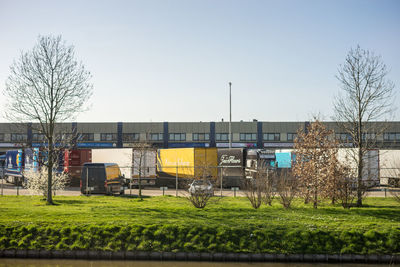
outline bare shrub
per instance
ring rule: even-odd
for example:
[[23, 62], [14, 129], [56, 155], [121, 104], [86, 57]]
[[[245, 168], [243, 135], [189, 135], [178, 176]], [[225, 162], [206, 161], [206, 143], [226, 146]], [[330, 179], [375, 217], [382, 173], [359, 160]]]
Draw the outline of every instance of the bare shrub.
[[246, 196], [250, 202], [253, 208], [258, 209], [260, 206], [262, 202], [262, 194], [264, 187], [264, 180], [261, 173], [256, 173], [253, 178], [245, 178], [243, 186], [244, 190]]
[[272, 206], [272, 201], [275, 197], [276, 193], [276, 184], [277, 176], [276, 172], [272, 172], [272, 171], [267, 169], [264, 173], [265, 175], [263, 188], [262, 195], [262, 201], [267, 205]]
[[[27, 180], [27, 189], [33, 194], [38, 194], [43, 195], [46, 199], [48, 192], [48, 171], [46, 167], [41, 167], [40, 171], [35, 171], [31, 170], [24, 172], [24, 175]], [[69, 176], [65, 173], [55, 173], [53, 170], [52, 175], [52, 180], [51, 188], [53, 193], [55, 194], [57, 190], [64, 190], [66, 186], [69, 181]]]
[[279, 201], [283, 206], [285, 208], [290, 208], [292, 202], [294, 198], [298, 195], [299, 191], [299, 180], [295, 177], [293, 175], [291, 171], [287, 170], [282, 170], [277, 174], [276, 187]]
[[189, 194], [187, 198], [192, 203], [194, 207], [199, 208], [203, 208], [205, 207], [212, 196], [210, 193], [205, 190], [198, 190], [198, 192]]
[[[189, 192], [187, 198], [193, 205], [194, 207], [199, 208], [204, 208], [214, 194], [214, 187], [212, 183], [216, 177], [213, 177], [213, 166], [211, 166], [204, 160], [203, 164], [197, 168], [197, 172], [202, 176], [193, 180], [192, 184], [192, 188], [188, 187]], [[193, 187], [193, 182], [195, 182], [198, 181], [199, 185]]]
[[338, 180], [337, 193], [338, 199], [343, 207], [349, 209], [353, 204], [357, 196], [357, 179], [350, 177], [340, 177]]

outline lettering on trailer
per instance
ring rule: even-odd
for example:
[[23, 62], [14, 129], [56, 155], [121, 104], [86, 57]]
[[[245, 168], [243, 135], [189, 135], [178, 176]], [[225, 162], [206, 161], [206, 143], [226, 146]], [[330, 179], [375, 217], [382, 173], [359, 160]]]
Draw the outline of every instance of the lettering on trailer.
[[233, 155], [229, 156], [224, 154], [225, 155], [221, 155], [221, 157], [220, 164], [218, 165], [227, 164], [240, 164], [241, 162], [241, 160], [234, 157], [236, 156]]
[[182, 159], [178, 159], [177, 161], [170, 161], [167, 159], [165, 159], [165, 167], [178, 166], [190, 166], [190, 163], [188, 162], [183, 161]]
[[12, 158], [11, 155], [8, 159], [8, 166], [6, 166], [10, 169], [14, 168], [13, 167], [12, 162]]

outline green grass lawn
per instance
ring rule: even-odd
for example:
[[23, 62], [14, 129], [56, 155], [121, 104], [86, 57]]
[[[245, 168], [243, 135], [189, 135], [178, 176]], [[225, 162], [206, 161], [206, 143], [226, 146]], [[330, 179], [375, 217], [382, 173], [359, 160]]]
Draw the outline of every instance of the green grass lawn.
[[317, 209], [313, 209], [311, 205], [304, 205], [300, 200], [295, 203], [291, 209], [284, 209], [276, 200], [272, 207], [263, 205], [257, 210], [253, 209], [246, 198], [237, 197], [215, 198], [203, 209], [194, 208], [186, 198], [166, 196], [145, 198], [141, 202], [138, 198], [98, 196], [84, 196], [74, 197], [58, 196], [54, 198], [57, 205], [49, 206], [38, 196], [2, 196], [0, 200], [0, 224], [25, 224], [29, 223], [44, 224], [50, 223], [71, 224], [111, 224], [115, 225], [136, 224], [166, 224], [219, 226], [224, 225], [228, 226], [251, 225], [259, 226], [268, 225], [287, 227], [320, 227], [336, 229], [347, 228], [358, 228], [370, 229], [370, 227], [400, 227], [400, 205], [391, 198], [368, 198], [364, 201], [365, 207], [360, 208], [344, 209], [340, 205], [333, 206], [325, 202]]
[[79, 197], [58, 196], [54, 198], [57, 205], [49, 206], [37, 196], [1, 196], [0, 202], [0, 247], [1, 248], [88, 249], [186, 251], [200, 251], [302, 253], [313, 251], [324, 253], [400, 253], [400, 204], [391, 198], [366, 198], [364, 207], [347, 210], [338, 205], [334, 206], [323, 202], [318, 209], [313, 209], [311, 205], [305, 205], [299, 200], [294, 203], [293, 208], [285, 210], [276, 200], [272, 207], [264, 205], [258, 210], [253, 209], [246, 198], [213, 198], [205, 209], [195, 209], [187, 199], [168, 196], [152, 197], [146, 198], [142, 201], [136, 198], [99, 196]]

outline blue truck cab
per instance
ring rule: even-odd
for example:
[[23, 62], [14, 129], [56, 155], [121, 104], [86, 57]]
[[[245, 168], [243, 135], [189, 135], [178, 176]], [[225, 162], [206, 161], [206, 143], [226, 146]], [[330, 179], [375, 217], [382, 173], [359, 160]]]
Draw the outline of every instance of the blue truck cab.
[[20, 183], [26, 183], [23, 173], [30, 170], [37, 171], [39, 167], [38, 159], [39, 153], [39, 148], [34, 148], [32, 149], [26, 149], [10, 150], [6, 152], [5, 159], [5, 163], [4, 176], [7, 182], [15, 184]]

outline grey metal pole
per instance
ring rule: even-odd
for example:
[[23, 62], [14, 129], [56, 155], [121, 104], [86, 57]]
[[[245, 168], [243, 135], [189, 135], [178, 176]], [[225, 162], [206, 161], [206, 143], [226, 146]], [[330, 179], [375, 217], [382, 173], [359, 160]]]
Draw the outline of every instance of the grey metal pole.
[[3, 197], [3, 184], [5, 176], [4, 175], [4, 169], [3, 172], [3, 178], [0, 180], [2, 180], [1, 185], [1, 194]]
[[178, 197], [178, 165], [176, 165], [176, 197]]
[[230, 81], [229, 83], [229, 148], [232, 148], [232, 136], [231, 123], [232, 119], [231, 104], [231, 87], [232, 83]]
[[220, 176], [220, 180], [221, 178], [220, 185], [220, 196], [222, 199], [222, 191], [223, 177], [223, 168], [221, 165], [220, 169], [221, 167]]
[[87, 172], [86, 175], [87, 173], [86, 180], [86, 195], [90, 194], [89, 193], [89, 191], [88, 184], [89, 186], [88, 179], [89, 181], [88, 170], [88, 166], [87, 168]]

